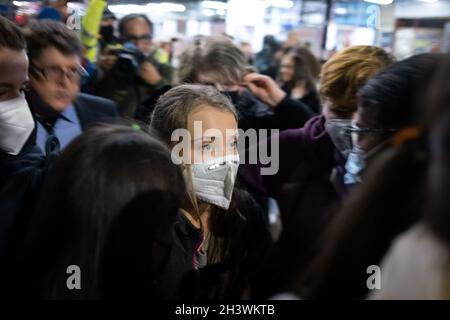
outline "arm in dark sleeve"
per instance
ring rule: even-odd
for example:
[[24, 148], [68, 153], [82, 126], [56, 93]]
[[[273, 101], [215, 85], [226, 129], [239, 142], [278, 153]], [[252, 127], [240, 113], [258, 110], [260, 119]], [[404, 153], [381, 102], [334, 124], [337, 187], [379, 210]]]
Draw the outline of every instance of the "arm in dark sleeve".
[[[307, 156], [305, 145], [305, 133], [303, 129], [293, 129], [284, 131], [277, 134], [273, 135], [266, 140], [259, 143], [259, 145], [251, 146], [246, 151], [245, 161], [240, 165], [239, 172], [246, 184], [252, 192], [266, 195], [276, 199], [282, 186], [290, 176], [294, 170]], [[250, 153], [255, 153], [259, 155], [261, 144], [267, 144], [267, 149], [270, 156], [270, 164], [264, 165], [259, 161], [255, 164], [250, 163]], [[273, 167], [274, 174], [263, 174], [262, 168]]]
[[14, 157], [3, 154], [0, 155], [0, 258], [4, 255], [9, 245], [13, 227], [17, 222], [18, 215], [25, 211], [28, 213], [35, 205], [38, 190], [42, 184], [47, 168], [48, 163], [38, 147], [34, 147], [18, 156]]
[[274, 109], [276, 115], [278, 116], [280, 125], [280, 130], [288, 129], [299, 128], [303, 127], [306, 122], [315, 115], [308, 106], [300, 101], [290, 98], [287, 95]]

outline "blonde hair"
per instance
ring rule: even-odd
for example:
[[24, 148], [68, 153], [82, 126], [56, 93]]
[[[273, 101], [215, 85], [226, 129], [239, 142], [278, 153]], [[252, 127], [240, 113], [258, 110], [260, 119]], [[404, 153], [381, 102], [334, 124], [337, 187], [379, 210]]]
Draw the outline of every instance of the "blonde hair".
[[331, 103], [330, 110], [343, 118], [349, 118], [357, 109], [357, 92], [369, 79], [381, 70], [393, 63], [392, 57], [381, 48], [373, 46], [352, 46], [336, 54], [329, 59], [322, 68], [320, 92], [322, 99], [327, 100]]

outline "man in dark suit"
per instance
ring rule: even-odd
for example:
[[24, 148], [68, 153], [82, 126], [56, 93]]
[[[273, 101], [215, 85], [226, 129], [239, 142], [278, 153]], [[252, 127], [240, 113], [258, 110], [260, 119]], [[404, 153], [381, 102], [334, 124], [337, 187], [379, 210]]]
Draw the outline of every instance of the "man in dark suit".
[[[0, 18], [0, 102], [3, 108], [8, 108], [8, 117], [0, 117], [0, 192], [0, 261], [4, 256], [8, 247], [19, 245], [17, 240], [14, 244], [12, 230], [17, 228], [16, 240], [22, 235], [20, 225], [26, 223], [28, 215], [33, 210], [38, 192], [50, 167], [51, 161], [62, 149], [84, 130], [93, 124], [114, 121], [117, 117], [117, 111], [114, 103], [109, 100], [79, 93], [81, 76], [85, 73], [80, 64], [82, 47], [76, 34], [61, 23], [52, 21], [40, 22], [31, 26], [27, 39], [28, 60], [25, 51], [26, 44], [20, 30], [11, 22]], [[27, 101], [23, 96], [28, 79], [31, 86], [26, 94]], [[36, 123], [30, 113], [31, 108]], [[13, 224], [20, 227], [13, 228]]]
[[113, 121], [118, 116], [116, 107], [112, 101], [105, 99], [80, 93], [80, 79], [87, 73], [81, 65], [82, 45], [76, 33], [68, 29], [64, 24], [54, 21], [48, 20], [34, 23], [30, 27], [30, 31], [26, 36], [29, 61], [29, 75], [31, 87], [27, 95], [27, 99], [36, 118], [36, 143], [46, 155], [51, 151], [62, 149], [90, 125], [96, 123]]

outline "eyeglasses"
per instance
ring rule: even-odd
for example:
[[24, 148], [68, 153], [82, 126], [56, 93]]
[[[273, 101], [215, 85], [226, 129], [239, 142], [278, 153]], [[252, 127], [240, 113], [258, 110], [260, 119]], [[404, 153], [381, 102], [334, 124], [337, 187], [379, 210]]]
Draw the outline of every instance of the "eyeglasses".
[[126, 41], [133, 42], [146, 41], [150, 41], [152, 38], [153, 37], [149, 34], [144, 34], [146, 35], [137, 36], [133, 35], [129, 35], [125, 36]]
[[67, 77], [71, 82], [79, 81], [83, 77], [88, 75], [87, 71], [80, 65], [77, 66], [66, 71], [59, 67], [55, 66], [43, 67], [42, 69], [33, 63], [30, 63], [30, 71], [34, 70], [39, 72], [45, 79], [52, 81], [59, 81], [65, 77]]
[[390, 128], [385, 129], [379, 128], [375, 128], [359, 127], [356, 123], [356, 121], [351, 121], [351, 126], [347, 129], [350, 134], [351, 134], [351, 138], [353, 145], [357, 144], [364, 135], [371, 134], [393, 133], [398, 131], [398, 129]]
[[392, 129], [394, 128], [387, 129], [371, 128], [367, 128], [359, 127], [354, 120], [353, 122], [352, 120], [351, 125], [348, 130], [353, 133], [359, 134], [360, 133], [378, 133], [395, 132], [399, 130], [397, 129]]

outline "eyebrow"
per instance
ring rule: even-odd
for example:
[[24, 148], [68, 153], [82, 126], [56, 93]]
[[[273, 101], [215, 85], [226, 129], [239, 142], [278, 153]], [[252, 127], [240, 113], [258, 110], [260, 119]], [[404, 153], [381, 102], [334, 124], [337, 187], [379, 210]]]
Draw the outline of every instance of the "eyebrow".
[[195, 139], [194, 139], [191, 141], [203, 140], [201, 141], [206, 140], [214, 140], [217, 138], [214, 136], [202, 136], [202, 137]]

